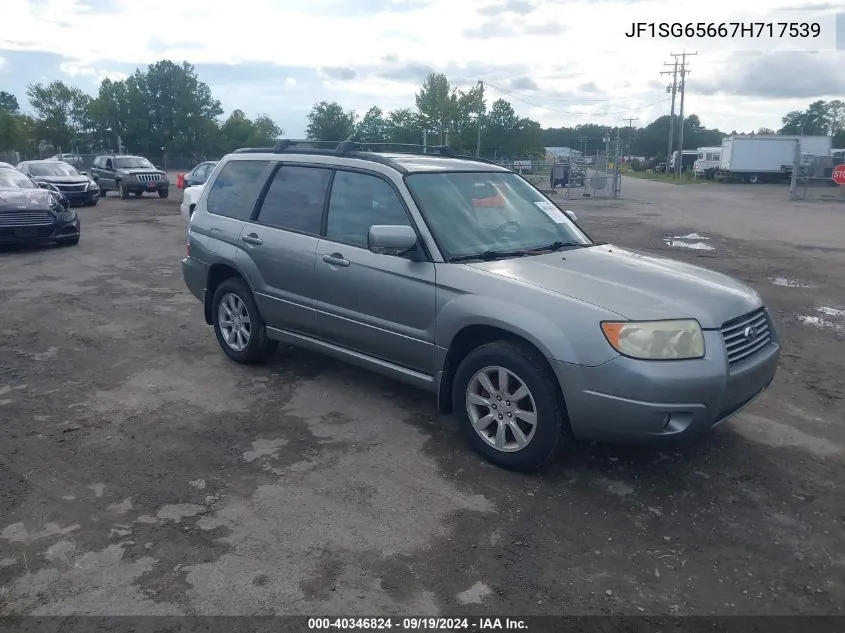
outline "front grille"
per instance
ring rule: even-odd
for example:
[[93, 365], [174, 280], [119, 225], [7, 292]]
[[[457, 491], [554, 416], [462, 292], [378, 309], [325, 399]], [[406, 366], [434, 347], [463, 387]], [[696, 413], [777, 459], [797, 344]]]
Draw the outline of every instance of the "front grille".
[[18, 227], [48, 225], [52, 225], [54, 221], [53, 217], [49, 212], [43, 211], [13, 211], [11, 212], [0, 212], [0, 226], [7, 227]]
[[750, 313], [727, 322], [722, 326], [721, 331], [727, 353], [728, 360], [730, 365], [740, 362], [758, 352], [772, 342], [772, 333], [768, 316], [764, 307]]
[[161, 174], [138, 174], [137, 177], [139, 181], [144, 182], [157, 181], [161, 180]]
[[83, 192], [87, 190], [88, 185], [84, 183], [85, 184], [60, 184], [56, 185], [59, 190], [63, 192]]

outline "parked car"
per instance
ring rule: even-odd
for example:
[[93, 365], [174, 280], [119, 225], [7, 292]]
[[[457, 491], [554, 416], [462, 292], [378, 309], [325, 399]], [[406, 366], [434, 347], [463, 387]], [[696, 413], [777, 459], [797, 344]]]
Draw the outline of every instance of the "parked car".
[[63, 153], [61, 154], [57, 154], [49, 158], [48, 160], [57, 161], [61, 161], [67, 163], [71, 165], [77, 169], [81, 169], [83, 165], [83, 161], [82, 157], [77, 154], [69, 153]]
[[94, 206], [98, 203], [100, 194], [98, 185], [86, 174], [81, 173], [71, 165], [62, 161], [54, 160], [41, 160], [37, 161], [25, 161], [17, 165], [18, 169], [29, 176], [38, 183], [51, 183], [68, 198], [71, 204], [80, 204], [84, 206]]
[[453, 412], [469, 443], [484, 457], [505, 468], [530, 471], [546, 465], [569, 438], [634, 441], [673, 439], [705, 433], [750, 404], [770, 385], [778, 366], [781, 344], [759, 294], [739, 281], [718, 272], [593, 241], [572, 218], [517, 173], [479, 159], [362, 152], [354, 142], [342, 142], [336, 150], [306, 150], [282, 141], [275, 149], [244, 149], [225, 157], [204, 187], [189, 224], [183, 274], [187, 287], [204, 305], [204, 314], [224, 353], [239, 364], [265, 361], [281, 341], [309, 348], [433, 391], [442, 412]]
[[46, 183], [38, 184], [25, 174], [8, 163], [0, 163], [0, 244], [19, 243], [53, 242], [63, 245], [76, 245], [80, 239], [81, 223], [76, 213], [70, 206], [69, 200], [53, 185]]
[[202, 193], [203, 185], [193, 185], [184, 190], [182, 202], [180, 206], [182, 216], [187, 223], [193, 214], [198, 200]]
[[186, 189], [192, 186], [204, 184], [216, 165], [217, 165], [219, 161], [206, 161], [195, 166], [191, 171], [184, 175], [184, 183], [183, 188]]
[[169, 180], [165, 172], [155, 167], [148, 159], [139, 156], [123, 155], [96, 156], [90, 171], [91, 177], [96, 181], [99, 187], [101, 196], [105, 196], [108, 191], [119, 191], [122, 199], [128, 199], [131, 193], [140, 198], [144, 193], [158, 193], [160, 198], [167, 198], [169, 194]]

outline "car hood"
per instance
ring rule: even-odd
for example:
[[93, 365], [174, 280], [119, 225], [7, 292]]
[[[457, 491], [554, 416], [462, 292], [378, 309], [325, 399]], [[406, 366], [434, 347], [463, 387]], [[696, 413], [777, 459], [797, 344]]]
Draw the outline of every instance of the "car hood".
[[80, 175], [78, 176], [33, 176], [33, 179], [39, 182], [45, 182], [56, 185], [67, 184], [85, 184], [91, 180], [88, 177]]
[[130, 169], [119, 169], [118, 171], [129, 175], [150, 174], [156, 174], [165, 175], [164, 171], [153, 168], [132, 168]]
[[718, 329], [725, 322], [760, 307], [762, 302], [757, 292], [735, 279], [717, 272], [671, 259], [649, 256], [609, 245], [603, 245], [535, 256], [469, 264], [469, 267], [590, 303], [616, 313], [630, 320], [648, 320], [696, 318], [704, 329]]
[[32, 210], [48, 210], [53, 208], [53, 195], [49, 190], [39, 189], [0, 188], [0, 212], [9, 211]]

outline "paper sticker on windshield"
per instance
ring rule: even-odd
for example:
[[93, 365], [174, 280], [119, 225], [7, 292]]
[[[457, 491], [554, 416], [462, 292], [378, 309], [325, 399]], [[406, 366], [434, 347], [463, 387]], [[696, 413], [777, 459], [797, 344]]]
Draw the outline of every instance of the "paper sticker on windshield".
[[565, 224], [566, 220], [565, 216], [561, 210], [551, 202], [545, 201], [537, 201], [533, 203], [550, 218], [555, 222]]

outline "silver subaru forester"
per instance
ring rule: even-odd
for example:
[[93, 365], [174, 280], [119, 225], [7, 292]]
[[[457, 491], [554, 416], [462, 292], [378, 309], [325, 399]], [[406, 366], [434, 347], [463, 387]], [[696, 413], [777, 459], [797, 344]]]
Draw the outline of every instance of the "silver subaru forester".
[[530, 471], [546, 466], [569, 437], [594, 440], [633, 441], [676, 438], [706, 432], [747, 406], [770, 385], [778, 365], [781, 345], [760, 295], [739, 281], [710, 270], [593, 241], [575, 222], [574, 213], [564, 212], [518, 174], [494, 164], [441, 151], [414, 154], [374, 152], [350, 142], [322, 149], [296, 141], [280, 141], [275, 148], [242, 149], [223, 158], [209, 177], [190, 220], [183, 269], [186, 285], [201, 301], [223, 351], [239, 364], [266, 361], [280, 341], [306, 347], [434, 392], [441, 412], [453, 412], [468, 441], [480, 454], [501, 467]]

